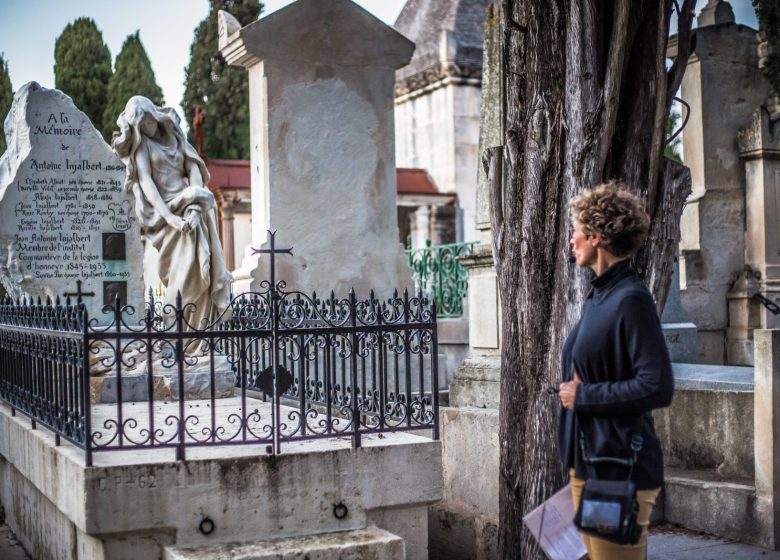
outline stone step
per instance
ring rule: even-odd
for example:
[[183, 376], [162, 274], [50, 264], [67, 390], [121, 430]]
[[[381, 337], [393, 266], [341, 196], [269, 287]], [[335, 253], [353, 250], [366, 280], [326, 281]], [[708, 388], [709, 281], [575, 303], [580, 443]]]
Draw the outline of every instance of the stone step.
[[724, 478], [711, 471], [702, 471], [667, 469], [665, 476], [663, 508], [666, 521], [697, 531], [703, 531], [724, 537], [756, 545], [763, 545], [762, 528], [751, 513], [758, 507], [755, 488], [752, 480], [744, 478]]
[[361, 560], [369, 558], [373, 560], [406, 560], [405, 545], [402, 538], [379, 528], [371, 528], [273, 540], [258, 541], [247, 543], [234, 543], [207, 545], [196, 547], [166, 547], [163, 560], [355, 560]]

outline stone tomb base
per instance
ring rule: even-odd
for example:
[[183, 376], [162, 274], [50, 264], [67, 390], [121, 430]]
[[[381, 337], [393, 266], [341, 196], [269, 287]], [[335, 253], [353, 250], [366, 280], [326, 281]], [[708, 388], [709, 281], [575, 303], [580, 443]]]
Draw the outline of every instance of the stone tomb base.
[[[202, 372], [184, 373], [184, 395], [186, 400], [210, 399], [212, 387], [214, 387], [214, 398], [232, 397], [235, 392], [235, 383], [236, 377], [233, 372], [215, 372], [213, 383], [210, 373]], [[121, 376], [122, 402], [133, 402], [148, 401], [149, 389], [149, 379], [146, 373], [132, 373]], [[116, 374], [90, 378], [90, 397], [92, 404], [118, 402], [118, 379]], [[179, 399], [179, 375], [172, 373], [152, 374], [152, 389], [153, 400], [160, 401], [174, 401]]]
[[[53, 434], [46, 429], [31, 429], [29, 419], [19, 414], [12, 418], [9, 407], [0, 403], [0, 501], [5, 509], [6, 521], [32, 558], [80, 560], [116, 560], [150, 558], [222, 558], [239, 551], [252, 552], [247, 558], [276, 558], [272, 552], [295, 550], [312, 560], [337, 558], [420, 559], [428, 558], [428, 507], [442, 497], [441, 443], [417, 435], [400, 433], [364, 436], [362, 448], [351, 449], [349, 437], [284, 444], [282, 455], [266, 455], [265, 445], [187, 448], [187, 461], [173, 461], [173, 449], [95, 452], [93, 467], [85, 467], [83, 451], [67, 444], [55, 447]], [[95, 405], [95, 425], [116, 406]], [[229, 414], [237, 399], [220, 399], [221, 415]], [[188, 409], [209, 414], [208, 403], [191, 401]], [[334, 515], [338, 504], [346, 506], [342, 520]], [[206, 517], [214, 531], [207, 535], [203, 531]], [[135, 403], [122, 406], [146, 408], [149, 403]], [[246, 404], [261, 408], [261, 400]]]

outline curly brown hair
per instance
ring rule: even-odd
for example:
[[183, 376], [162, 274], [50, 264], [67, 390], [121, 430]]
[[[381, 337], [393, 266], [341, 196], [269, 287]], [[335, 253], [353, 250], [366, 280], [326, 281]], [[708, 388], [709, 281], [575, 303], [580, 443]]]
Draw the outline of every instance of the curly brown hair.
[[613, 181], [587, 190], [570, 200], [569, 205], [571, 219], [582, 225], [583, 231], [589, 236], [595, 233], [601, 234], [604, 248], [617, 257], [626, 257], [632, 255], [644, 244], [649, 231], [650, 219], [641, 200], [627, 189], [625, 183]]

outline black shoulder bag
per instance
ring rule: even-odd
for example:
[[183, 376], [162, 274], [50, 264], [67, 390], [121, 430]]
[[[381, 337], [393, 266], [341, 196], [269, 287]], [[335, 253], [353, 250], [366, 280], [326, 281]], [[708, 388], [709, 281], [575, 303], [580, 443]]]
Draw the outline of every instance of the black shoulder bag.
[[[580, 441], [584, 460], [587, 466], [588, 476], [583, 488], [577, 512], [574, 519], [574, 525], [583, 533], [618, 544], [635, 544], [639, 541], [642, 531], [637, 519], [639, 507], [636, 497], [636, 486], [631, 480], [634, 465], [637, 460], [637, 455], [643, 444], [642, 436], [634, 435], [631, 440], [631, 457], [627, 459], [612, 457], [589, 457], [586, 451], [584, 435], [580, 427]], [[610, 465], [628, 468], [628, 476], [626, 480], [601, 480], [597, 478], [596, 466]]]

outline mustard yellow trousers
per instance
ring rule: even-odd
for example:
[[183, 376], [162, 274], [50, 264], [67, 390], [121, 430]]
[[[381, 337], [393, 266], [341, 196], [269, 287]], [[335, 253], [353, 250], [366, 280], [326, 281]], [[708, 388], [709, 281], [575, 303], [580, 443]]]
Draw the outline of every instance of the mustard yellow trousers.
[[[638, 522], [642, 529], [642, 534], [638, 543], [631, 545], [620, 545], [592, 536], [581, 534], [591, 560], [646, 560], [647, 538], [650, 516], [660, 490], [658, 489], [637, 491], [637, 500], [639, 504]], [[574, 470], [570, 469], [569, 473], [575, 512], [579, 506], [581, 493], [585, 482], [577, 478]]]

